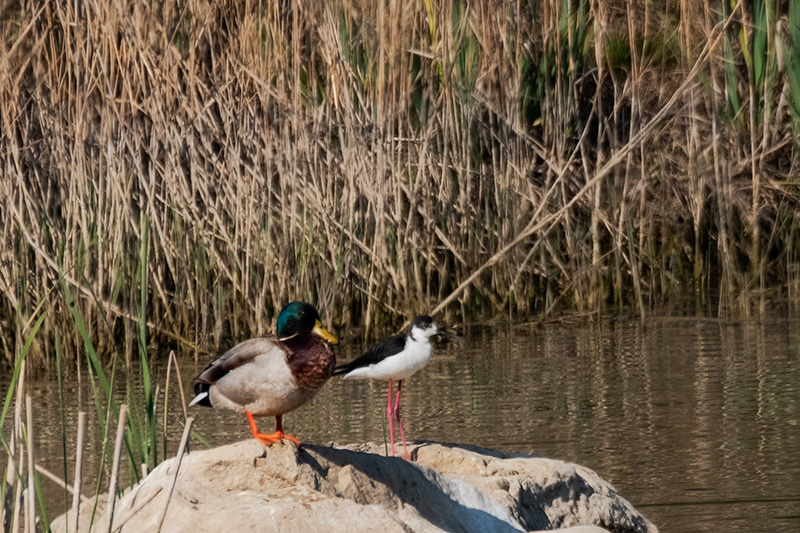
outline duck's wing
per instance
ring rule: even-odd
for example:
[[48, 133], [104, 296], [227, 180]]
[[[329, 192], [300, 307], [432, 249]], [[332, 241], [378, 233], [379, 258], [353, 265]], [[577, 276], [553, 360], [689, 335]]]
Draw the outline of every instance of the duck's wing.
[[348, 363], [337, 366], [333, 375], [339, 375], [348, 373], [358, 368], [365, 367], [376, 364], [386, 359], [403, 351], [405, 347], [407, 336], [403, 334], [399, 334], [388, 338], [381, 341], [372, 347], [366, 352], [355, 360]]
[[267, 336], [250, 339], [242, 342], [233, 347], [211, 363], [195, 380], [199, 384], [213, 385], [227, 374], [252, 362], [258, 357], [266, 354], [278, 347], [282, 350], [274, 352], [276, 356], [280, 354], [286, 357], [286, 352], [281, 342], [275, 336]]

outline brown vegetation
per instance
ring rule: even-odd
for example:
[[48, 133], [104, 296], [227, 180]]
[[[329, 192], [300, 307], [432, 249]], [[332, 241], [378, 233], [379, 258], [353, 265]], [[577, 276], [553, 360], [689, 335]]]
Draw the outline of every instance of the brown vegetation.
[[[40, 300], [48, 316], [42, 328], [46, 340], [70, 318], [57, 280], [63, 272], [91, 329], [109, 338], [135, 338], [141, 297], [147, 295], [150, 328], [199, 346], [268, 331], [279, 306], [292, 298], [313, 301], [333, 323], [350, 330], [402, 322], [402, 316], [434, 310], [460, 320], [570, 310], [634, 309], [639, 313], [665, 305], [691, 306], [702, 312], [747, 314], [766, 294], [799, 300], [796, 136], [800, 104], [799, 14], [780, 2], [644, 3], [591, 1], [493, 2], [336, 2], [160, 2], [50, 2], [19, 0], [2, 5], [0, 47], [0, 323], [6, 356], [12, 359]], [[139, 292], [141, 243], [147, 244], [147, 292]]]

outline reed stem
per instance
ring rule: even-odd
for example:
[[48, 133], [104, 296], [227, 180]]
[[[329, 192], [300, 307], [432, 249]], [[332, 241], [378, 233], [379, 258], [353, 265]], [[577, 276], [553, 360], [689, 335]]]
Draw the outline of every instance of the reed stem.
[[25, 513], [26, 529], [27, 533], [36, 533], [36, 505], [35, 482], [35, 460], [33, 443], [34, 441], [33, 418], [32, 397], [27, 393], [25, 397], [26, 407], [26, 421], [28, 468], [28, 484], [26, 492], [26, 500], [27, 508]]
[[184, 429], [176, 458], [175, 469], [171, 485], [159, 523], [158, 531], [161, 531], [169, 506], [177, 481], [183, 457], [187, 449], [192, 426], [194, 421], [194, 417], [187, 417]]
[[120, 464], [120, 457], [123, 444], [127, 412], [128, 408], [126, 404], [122, 404], [120, 407], [113, 459], [108, 495], [106, 517], [109, 533], [113, 532], [113, 520], [116, 501], [116, 493], [117, 489]]
[[76, 445], [75, 469], [73, 489], [72, 514], [74, 522], [75, 532], [79, 532], [80, 516], [80, 508], [82, 493], [83, 465], [84, 440], [86, 421], [86, 412], [80, 411], [78, 415], [78, 421]]

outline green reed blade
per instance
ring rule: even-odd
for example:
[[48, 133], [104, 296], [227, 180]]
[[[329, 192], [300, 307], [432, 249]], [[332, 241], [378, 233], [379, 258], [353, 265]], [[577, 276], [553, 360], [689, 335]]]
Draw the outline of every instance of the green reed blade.
[[786, 57], [785, 63], [790, 95], [790, 108], [794, 121], [794, 127], [796, 132], [800, 132], [800, 2], [793, 1], [789, 3], [789, 42], [784, 45]]
[[754, 15], [753, 20], [753, 71], [754, 89], [760, 90], [762, 86], [768, 59], [767, 34], [766, 27], [766, 6], [764, 0], [756, 0], [753, 4]]
[[151, 374], [149, 368], [147, 349], [147, 319], [148, 275], [149, 240], [150, 220], [146, 217], [142, 218], [142, 238], [140, 244], [140, 307], [138, 320], [139, 338], [139, 349], [141, 362], [145, 401], [145, 426], [147, 433], [147, 442], [142, 444], [143, 457], [150, 468], [154, 468], [157, 463], [157, 423], [155, 411], [156, 406], [152, 388]]
[[[83, 341], [87, 357], [97, 376], [103, 391], [107, 397], [112, 397], [112, 392], [111, 387], [103, 369], [102, 364], [97, 355], [87, 328], [85, 323], [69, 288], [66, 282], [62, 280], [62, 285], [65, 295], [67, 306], [72, 316], [79, 333]], [[113, 405], [115, 416], [118, 416], [118, 409]]]
[[[66, 426], [65, 401], [64, 392], [62, 358], [59, 333], [57, 329], [55, 331], [55, 343], [58, 389], [59, 400], [60, 404], [62, 453], [63, 463], [63, 479], [68, 480], [68, 472]], [[66, 486], [64, 488], [64, 496], [65, 514], [69, 509], [69, 492]]]
[[[198, 441], [204, 446], [208, 449], [212, 449], [213, 447], [208, 441], [199, 434], [193, 430], [191, 433], [191, 436]], [[185, 422], [181, 421], [181, 426], [185, 428]]]
[[734, 58], [732, 46], [729, 38], [726, 36], [724, 42], [725, 70], [725, 75], [726, 93], [728, 97], [729, 117], [733, 119], [740, 114], [741, 108], [741, 101], [739, 97], [738, 81], [737, 81]]
[[7, 392], [2, 411], [0, 414], [0, 440], [5, 446], [5, 442], [2, 431], [7, 414], [10, 407], [16, 385], [17, 385], [23, 364], [31, 346], [34, 338], [45, 318], [46, 313], [42, 313], [36, 322], [26, 338], [25, 343], [16, 363], [12, 379]]
[[41, 519], [42, 531], [50, 532], [50, 522], [46, 507], [44, 496], [40, 481], [40, 476], [38, 470], [34, 470], [34, 487], [39, 506], [40, 517]]
[[[39, 478], [39, 473], [34, 467], [34, 487], [33, 487], [39, 506], [39, 510], [41, 521], [43, 525], [43, 531], [50, 531], [50, 524], [45, 505], [44, 497]], [[28, 429], [24, 424], [22, 427], [23, 445], [27, 448], [29, 437]], [[24, 482], [28, 479], [27, 475], [22, 475], [18, 470], [17, 475], [20, 480]]]
[[[116, 369], [117, 358], [113, 356], [111, 365], [110, 380], [106, 375], [101, 362], [92, 343], [88, 330], [71, 292], [66, 282], [62, 280], [62, 284], [68, 308], [73, 317], [76, 327], [84, 342], [87, 360], [87, 371], [97, 416], [98, 425], [102, 429], [104, 448], [100, 464], [101, 470], [108, 455], [110, 422], [108, 416], [112, 416], [116, 419], [119, 415], [119, 407], [113, 396], [113, 386]], [[126, 452], [133, 461], [134, 446], [142, 451], [141, 438], [136, 439], [135, 435], [141, 435], [132, 421], [132, 417], [128, 417], [128, 426], [130, 430], [126, 432], [124, 441]], [[107, 401], [104, 409], [97, 385], [98, 381]], [[131, 478], [137, 480], [141, 477], [137, 468], [131, 472]], [[101, 475], [98, 479], [98, 491], [100, 486]]]

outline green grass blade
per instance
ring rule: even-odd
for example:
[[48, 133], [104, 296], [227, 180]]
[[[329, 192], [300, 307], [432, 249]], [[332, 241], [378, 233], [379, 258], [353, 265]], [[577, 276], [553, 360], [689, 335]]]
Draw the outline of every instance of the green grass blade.
[[[45, 505], [44, 496], [41, 486], [38, 471], [34, 469], [34, 489], [39, 506], [39, 512], [44, 531], [50, 531], [50, 524]], [[29, 442], [29, 433], [24, 424], [22, 427], [23, 439], [26, 449]], [[16, 473], [20, 480], [26, 480], [28, 479], [27, 475], [22, 475], [21, 471]]]
[[729, 38], [726, 36], [724, 42], [725, 70], [725, 77], [726, 93], [728, 97], [729, 115], [732, 120], [739, 115], [741, 110], [741, 101], [739, 97], [739, 92], [732, 46]]
[[[214, 447], [205, 439], [197, 433], [194, 431], [192, 431], [191, 434], [193, 438], [194, 438], [204, 446], [208, 449], [210, 449]], [[185, 423], [181, 421], [181, 425], [185, 428]]]
[[[79, 333], [83, 341], [87, 357], [97, 376], [103, 391], [107, 397], [112, 397], [112, 392], [111, 387], [103, 369], [102, 364], [97, 355], [87, 328], [82, 316], [77, 308], [77, 305], [66, 282], [62, 280], [62, 287], [64, 291], [68, 309], [69, 309]], [[118, 417], [118, 410], [114, 404], [114, 414]]]
[[[800, 132], [800, 2], [791, 1], [789, 5], [789, 42], [785, 44], [784, 48], [787, 56], [785, 62], [787, 76], [789, 87], [790, 99], [790, 108], [793, 118], [793, 123], [796, 133]], [[796, 143], [800, 146], [800, 140]]]
[[46, 316], [46, 312], [42, 314], [36, 322], [26, 338], [25, 343], [15, 366], [13, 376], [7, 392], [2, 411], [0, 414], [0, 441], [5, 442], [2, 430], [12, 401], [15, 388], [18, 382], [22, 367], [31, 346], [34, 338]]
[[753, 54], [753, 70], [754, 88], [760, 92], [765, 74], [768, 57], [767, 52], [766, 10], [766, 6], [764, 0], [754, 1]]
[[138, 320], [139, 332], [139, 349], [142, 367], [142, 373], [145, 401], [145, 423], [147, 434], [147, 442], [143, 444], [144, 457], [146, 464], [153, 469], [157, 463], [157, 423], [155, 411], [155, 402], [152, 387], [151, 374], [149, 368], [147, 349], [147, 311], [148, 279], [149, 235], [150, 223], [148, 218], [144, 217], [142, 223], [142, 239], [140, 245], [140, 308]]
[[[69, 310], [73, 317], [76, 327], [84, 342], [87, 360], [87, 370], [98, 421], [103, 433], [104, 452], [101, 458], [100, 467], [101, 471], [108, 454], [106, 449], [109, 445], [109, 414], [116, 419], [119, 415], [119, 407], [114, 400], [113, 391], [114, 378], [116, 374], [116, 356], [113, 360], [109, 379], [106, 375], [103, 366], [97, 354], [85, 323], [66, 282], [62, 281], [62, 285]], [[133, 459], [133, 451], [142, 440], [131, 437], [131, 434], [142, 434], [131, 424], [131, 417], [128, 417], [128, 427], [132, 430], [126, 432], [125, 443], [126, 453]], [[102, 404], [97, 384], [99, 382], [101, 391], [105, 394], [106, 401], [105, 410]], [[138, 469], [134, 469], [131, 473], [132, 479], [139, 479]]]
[[[62, 456], [63, 460], [63, 479], [68, 480], [68, 471], [66, 435], [66, 426], [65, 403], [63, 379], [62, 355], [58, 330], [55, 330], [55, 340], [56, 362], [57, 369], [58, 391], [60, 403], [61, 425]], [[69, 509], [69, 492], [66, 486], [64, 488], [64, 496], [65, 514]]]
[[50, 522], [46, 507], [43, 490], [41, 486], [39, 472], [35, 470], [34, 473], [34, 487], [39, 506], [40, 517], [41, 519], [42, 531], [50, 531]]

